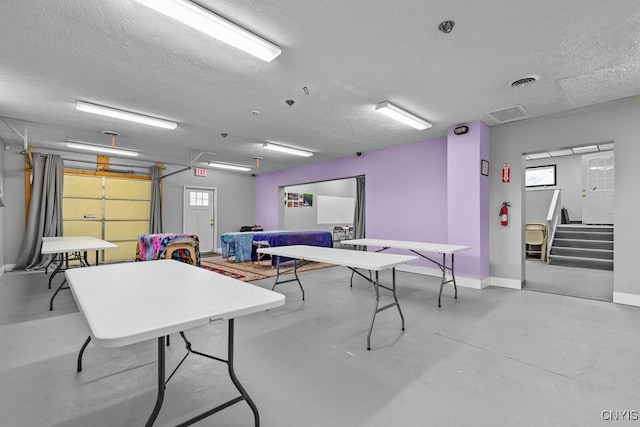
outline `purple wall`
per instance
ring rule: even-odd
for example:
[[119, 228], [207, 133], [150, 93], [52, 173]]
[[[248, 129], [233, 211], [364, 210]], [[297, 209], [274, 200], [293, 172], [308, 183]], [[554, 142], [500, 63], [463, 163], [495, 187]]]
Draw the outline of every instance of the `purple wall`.
[[[352, 157], [294, 168], [256, 176], [256, 223], [267, 229], [277, 229], [280, 200], [278, 196], [279, 187], [365, 175], [366, 187], [366, 237], [472, 245], [472, 250], [456, 255], [456, 272], [461, 276], [480, 280], [489, 277], [488, 205], [489, 195], [489, 178], [480, 175], [480, 159], [489, 159], [489, 128], [481, 122], [469, 124], [469, 134], [457, 136], [450, 132], [447, 138], [436, 139], [401, 147], [387, 149]], [[433, 268], [433, 264], [425, 260], [415, 264]]]
[[[267, 229], [278, 229], [278, 187], [365, 175], [366, 199], [366, 237], [437, 242], [447, 242], [447, 217], [446, 212], [447, 186], [446, 137], [405, 146], [366, 153], [359, 157], [351, 157], [256, 176], [256, 223]], [[433, 267], [426, 261], [425, 266]]]
[[481, 176], [481, 159], [489, 160], [489, 128], [481, 122], [469, 124], [469, 133], [462, 135], [453, 135], [453, 129], [449, 129], [447, 141], [448, 186], [447, 209], [449, 219], [448, 224], [448, 243], [467, 245], [471, 246], [471, 250], [462, 252], [455, 256], [458, 265], [457, 272], [462, 276], [477, 279], [482, 279], [489, 276], [488, 252], [489, 248], [488, 235], [488, 220], [489, 180], [487, 176]]

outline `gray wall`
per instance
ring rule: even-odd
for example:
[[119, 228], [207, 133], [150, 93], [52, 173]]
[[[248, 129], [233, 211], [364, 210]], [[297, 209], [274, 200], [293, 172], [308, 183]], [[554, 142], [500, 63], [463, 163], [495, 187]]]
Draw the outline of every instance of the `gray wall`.
[[[640, 281], [637, 274], [637, 255], [640, 251], [640, 194], [637, 190], [637, 183], [640, 178], [637, 164], [640, 159], [640, 145], [637, 140], [640, 133], [640, 97], [626, 99], [538, 118], [491, 127], [491, 153], [490, 176], [491, 182], [490, 209], [497, 211], [502, 201], [510, 201], [512, 205], [509, 227], [501, 227], [496, 213], [490, 225], [490, 266], [492, 279], [521, 282], [524, 277], [524, 260], [523, 249], [525, 208], [524, 185], [524, 166], [523, 153], [595, 143], [615, 142], [615, 180], [614, 211], [615, 230], [614, 277], [614, 302], [618, 292], [640, 302]], [[502, 163], [511, 163], [511, 183], [501, 183]]]
[[[4, 247], [5, 241], [5, 212], [6, 208], [0, 208], [0, 242], [4, 242], [0, 246], [0, 276], [4, 270], [5, 262], [5, 251]], [[4, 144], [0, 144], [0, 178], [4, 183], [5, 177], [5, 157]]]
[[5, 265], [10, 265], [15, 264], [20, 250], [23, 236], [25, 229], [25, 183], [24, 173], [25, 161], [24, 156], [20, 153], [18, 148], [12, 147], [11, 150], [4, 152], [4, 163], [5, 167], [4, 174], [5, 179], [4, 184], [5, 197], [4, 220], [5, 227], [4, 234], [4, 261]]
[[[561, 194], [562, 206], [568, 210], [569, 216], [572, 221], [580, 221], [582, 217], [582, 196], [581, 161], [582, 155], [571, 155], [551, 158], [539, 159], [526, 161], [526, 167], [549, 165], [556, 165], [556, 170], [557, 186], [549, 188], [557, 188], [561, 189]], [[528, 189], [528, 194], [536, 189]], [[527, 202], [527, 212], [531, 207]]]
[[[226, 232], [239, 231], [242, 225], [253, 225], [255, 220], [255, 193], [254, 178], [250, 174], [207, 170], [207, 177], [197, 177], [191, 169], [168, 177], [164, 179], [163, 224], [165, 232], [181, 232], [183, 221], [183, 187], [188, 186], [215, 188], [217, 195], [217, 236], [215, 236], [216, 248], [220, 248], [219, 235]], [[165, 175], [179, 169], [175, 167], [166, 167]]]
[[526, 192], [526, 206], [525, 223], [545, 223], [546, 225], [549, 207], [555, 190], [549, 189], [528, 189]]
[[340, 197], [349, 197], [355, 199], [356, 195], [355, 178], [327, 181], [308, 184], [285, 187], [285, 192], [300, 193], [308, 193], [313, 195], [313, 206], [309, 208], [284, 208], [284, 229], [289, 230], [311, 230], [332, 231], [334, 225], [330, 224], [317, 224], [317, 209], [318, 205], [317, 201], [319, 195]]

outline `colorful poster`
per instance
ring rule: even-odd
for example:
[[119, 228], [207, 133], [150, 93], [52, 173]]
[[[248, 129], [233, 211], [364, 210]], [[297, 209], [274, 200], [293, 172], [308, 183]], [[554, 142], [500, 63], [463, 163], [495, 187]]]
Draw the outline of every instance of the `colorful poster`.
[[303, 196], [303, 206], [306, 207], [312, 207], [313, 203], [313, 196], [312, 194], [304, 193]]

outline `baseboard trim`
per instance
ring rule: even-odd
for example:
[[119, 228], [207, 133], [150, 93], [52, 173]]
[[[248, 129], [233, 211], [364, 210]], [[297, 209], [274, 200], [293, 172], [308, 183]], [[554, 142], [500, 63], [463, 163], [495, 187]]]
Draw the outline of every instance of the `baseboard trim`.
[[640, 307], [640, 295], [636, 294], [632, 294], [613, 291], [613, 302], [618, 304], [622, 304], [632, 306]]
[[[441, 270], [432, 268], [409, 265], [402, 265], [397, 267], [397, 270], [400, 271], [424, 275], [436, 277], [442, 277], [442, 274]], [[488, 279], [474, 279], [456, 276], [456, 285], [463, 287], [477, 289], [482, 289], [489, 285]], [[451, 275], [447, 275], [447, 280], [451, 279]]]
[[521, 290], [522, 288], [522, 281], [515, 279], [510, 279], [495, 277], [490, 277], [490, 282], [491, 286], [507, 288]]

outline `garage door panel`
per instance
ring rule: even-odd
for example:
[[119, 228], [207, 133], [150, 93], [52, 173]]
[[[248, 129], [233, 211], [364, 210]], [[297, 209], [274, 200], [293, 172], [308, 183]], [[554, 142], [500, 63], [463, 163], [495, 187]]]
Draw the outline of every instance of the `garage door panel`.
[[110, 222], [106, 222], [105, 227], [105, 240], [111, 241], [114, 240], [128, 240], [137, 241], [138, 236], [142, 234], [147, 234], [149, 228], [148, 221], [112, 221]]
[[147, 180], [124, 179], [112, 178], [107, 178], [105, 182], [105, 198], [110, 199], [149, 199], [151, 191], [151, 182]]
[[101, 221], [64, 221], [63, 226], [64, 236], [89, 236], [97, 238], [102, 240], [102, 225]]
[[71, 220], [84, 219], [87, 215], [94, 219], [102, 219], [102, 201], [98, 199], [85, 199], [65, 198], [63, 201], [63, 216], [64, 220]]
[[108, 220], [119, 220], [123, 219], [132, 220], [130, 219], [144, 220], [148, 221], [150, 212], [150, 201], [113, 200], [105, 200], [105, 218]]

